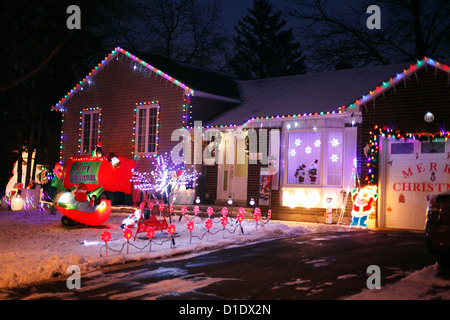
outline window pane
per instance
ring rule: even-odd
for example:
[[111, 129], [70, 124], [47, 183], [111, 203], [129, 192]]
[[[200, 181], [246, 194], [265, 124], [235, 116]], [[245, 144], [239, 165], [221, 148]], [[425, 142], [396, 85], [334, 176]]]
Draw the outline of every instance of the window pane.
[[414, 143], [392, 143], [391, 146], [391, 154], [413, 154], [414, 152]]
[[145, 153], [145, 139], [147, 123], [146, 113], [146, 109], [139, 109], [138, 112], [138, 132], [137, 143], [138, 149], [137, 151], [141, 153]]
[[445, 153], [445, 143], [443, 142], [422, 142], [421, 145], [421, 153], [427, 154], [432, 153]]
[[318, 184], [320, 180], [320, 157], [322, 144], [321, 137], [321, 133], [317, 132], [302, 132], [300, 133], [290, 133], [288, 139], [288, 184]]
[[84, 153], [88, 153], [91, 151], [90, 140], [91, 114], [87, 113], [89, 114], [83, 114], [83, 139], [82, 152]]
[[99, 119], [99, 113], [93, 113], [92, 115], [91, 142], [91, 150], [95, 149], [96, 144], [97, 146], [98, 141], [99, 131], [98, 133]]
[[148, 152], [155, 152], [156, 150], [156, 135], [157, 115], [157, 109], [153, 107], [153, 108], [148, 109], [149, 111], [149, 115], [148, 136], [148, 149], [147, 147]]
[[327, 161], [327, 185], [332, 185], [334, 186], [341, 185], [342, 177], [342, 169], [343, 147], [343, 134], [340, 130], [339, 132], [329, 132], [328, 135], [327, 156], [325, 160]]

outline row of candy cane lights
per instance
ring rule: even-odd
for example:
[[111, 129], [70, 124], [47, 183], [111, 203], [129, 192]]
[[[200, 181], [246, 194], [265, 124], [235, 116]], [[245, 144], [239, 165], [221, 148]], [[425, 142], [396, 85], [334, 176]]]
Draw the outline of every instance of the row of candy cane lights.
[[[220, 222], [224, 228], [229, 223], [227, 215], [228, 213], [228, 208], [224, 207], [221, 209], [222, 215]], [[205, 222], [205, 227], [208, 231], [213, 227], [213, 222], [211, 218], [210, 218], [213, 213], [213, 208], [208, 207], [207, 211], [209, 218]], [[109, 231], [103, 231], [101, 235], [101, 240], [106, 244], [111, 240], [112, 236]], [[237, 223], [241, 223], [244, 219], [245, 209], [241, 207], [238, 211], [236, 218]], [[132, 238], [133, 234], [132, 229], [126, 228], [123, 232], [123, 237], [128, 241]], [[147, 238], [151, 240], [155, 234], [155, 229], [151, 227], [147, 227], [146, 234]], [[259, 208], [255, 208], [254, 213], [254, 220], [258, 223], [261, 218], [261, 211]], [[167, 230], [168, 234], [172, 237], [176, 230], [175, 224], [169, 224]], [[187, 222], [187, 231], [192, 232], [194, 228], [195, 223], [191, 220]], [[196, 216], [199, 212], [198, 206], [195, 206], [193, 211]], [[181, 209], [183, 215], [187, 213], [187, 209], [184, 205]], [[269, 209], [267, 213], [267, 219], [270, 220], [271, 218], [271, 210]], [[160, 211], [163, 211], [164, 207], [160, 203], [159, 207]], [[169, 208], [170, 212], [172, 212], [174, 208]]]

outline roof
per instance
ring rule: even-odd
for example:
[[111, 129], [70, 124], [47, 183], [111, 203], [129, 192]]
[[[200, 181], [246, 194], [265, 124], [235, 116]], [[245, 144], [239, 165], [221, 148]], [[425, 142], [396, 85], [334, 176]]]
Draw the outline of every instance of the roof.
[[51, 108], [57, 110], [63, 109], [64, 104], [86, 84], [99, 71], [119, 54], [123, 54], [138, 63], [185, 90], [185, 94], [195, 95], [196, 90], [201, 92], [210, 93], [209, 97], [220, 96], [215, 98], [226, 97], [231, 99], [240, 100], [240, 94], [238, 85], [234, 78], [230, 75], [223, 73], [191, 65], [176, 63], [158, 55], [141, 54], [141, 56], [153, 63], [151, 64], [120, 47], [117, 47], [106, 57], [84, 78], [78, 83], [57, 103]]
[[222, 72], [185, 63], [180, 63], [172, 61], [160, 55], [154, 54], [137, 53], [138, 56], [147, 61], [151, 61], [153, 65], [174, 77], [181, 80], [195, 90], [238, 100], [241, 98], [238, 84], [236, 76]]
[[242, 94], [244, 101], [238, 105], [225, 111], [209, 121], [203, 122], [207, 127], [243, 125], [249, 120], [260, 117], [268, 119], [272, 117], [277, 118], [285, 115], [296, 116], [333, 113], [346, 109], [354, 112], [359, 110], [359, 106], [364, 104], [383, 92], [389, 89], [407, 76], [428, 65], [436, 67], [449, 73], [449, 67], [429, 58], [425, 58], [414, 65], [406, 63], [340, 70], [320, 73], [305, 74], [264, 79], [244, 81], [240, 82]]

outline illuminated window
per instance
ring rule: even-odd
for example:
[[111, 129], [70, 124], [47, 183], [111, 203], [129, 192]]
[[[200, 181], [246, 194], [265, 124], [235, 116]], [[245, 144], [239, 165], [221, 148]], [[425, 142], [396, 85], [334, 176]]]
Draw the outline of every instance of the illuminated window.
[[157, 152], [158, 118], [158, 105], [151, 104], [153, 105], [140, 105], [137, 107], [136, 124], [136, 147], [136, 154], [141, 154], [155, 153]]
[[302, 185], [309, 186], [316, 185], [341, 186], [342, 184], [344, 149], [344, 135], [342, 130], [324, 130], [320, 132], [292, 132], [288, 133], [286, 154], [287, 160], [287, 184]]
[[327, 179], [326, 184], [330, 186], [337, 186], [341, 185], [342, 177], [342, 171], [343, 165], [342, 161], [343, 155], [343, 135], [342, 131], [329, 131], [328, 136], [327, 155], [324, 160], [326, 160], [327, 170]]
[[90, 154], [94, 150], [96, 145], [99, 141], [100, 132], [99, 127], [100, 129], [100, 110], [87, 110], [82, 112], [81, 135], [81, 149], [84, 154]]
[[320, 179], [320, 174], [321, 138], [321, 132], [297, 132], [295, 133], [290, 133], [288, 140], [288, 184], [317, 184]]

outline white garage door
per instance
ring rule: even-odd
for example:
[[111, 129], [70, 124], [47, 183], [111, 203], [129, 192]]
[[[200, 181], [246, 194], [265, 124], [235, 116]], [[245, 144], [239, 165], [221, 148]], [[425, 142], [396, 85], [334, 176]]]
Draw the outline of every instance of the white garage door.
[[384, 222], [386, 227], [413, 229], [424, 229], [426, 218], [427, 196], [440, 193], [450, 189], [450, 148], [449, 143], [444, 141], [438, 142], [424, 142], [409, 140], [405, 142], [399, 141], [389, 141], [387, 144], [385, 170], [386, 170], [384, 194], [385, 194]]

